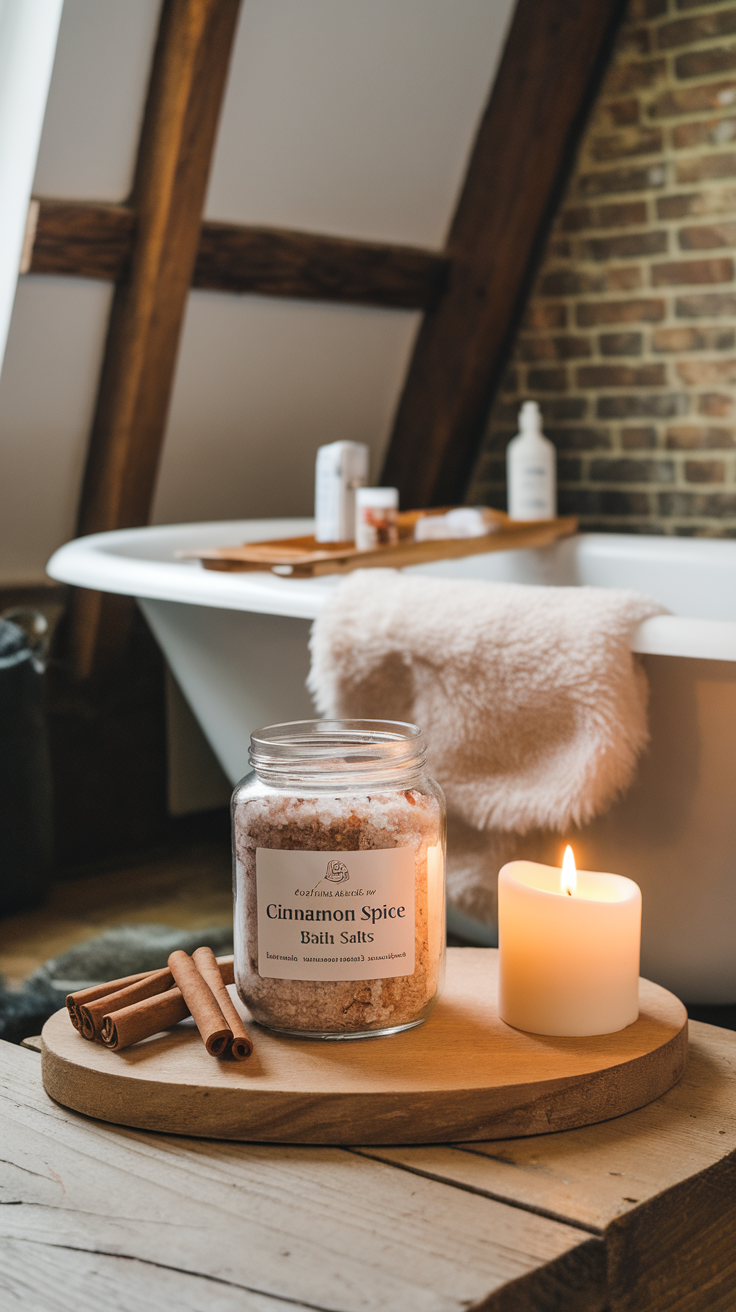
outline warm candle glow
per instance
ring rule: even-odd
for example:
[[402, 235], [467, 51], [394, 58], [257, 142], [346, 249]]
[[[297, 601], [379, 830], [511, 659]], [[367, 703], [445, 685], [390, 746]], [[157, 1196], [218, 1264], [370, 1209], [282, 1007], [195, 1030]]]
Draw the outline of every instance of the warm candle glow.
[[575, 894], [577, 883], [577, 874], [574, 856], [571, 846], [567, 845], [564, 854], [560, 879], [560, 883], [561, 891], [571, 896]]
[[638, 1010], [641, 893], [634, 881], [611, 873], [576, 870], [572, 849], [568, 847], [562, 868], [520, 860], [506, 864], [498, 875], [499, 939], [499, 1014], [506, 1024], [531, 1033], [565, 1036], [589, 1036], [617, 1032], [636, 1021]]

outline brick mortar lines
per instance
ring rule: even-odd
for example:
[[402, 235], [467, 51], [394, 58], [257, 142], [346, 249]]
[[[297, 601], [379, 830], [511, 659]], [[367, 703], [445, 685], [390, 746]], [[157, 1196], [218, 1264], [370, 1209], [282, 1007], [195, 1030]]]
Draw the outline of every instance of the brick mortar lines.
[[[583, 141], [571, 183], [561, 205], [529, 306], [539, 313], [544, 307], [564, 309], [565, 326], [521, 329], [510, 371], [519, 376], [516, 386], [503, 388], [490, 417], [489, 433], [468, 495], [504, 504], [505, 491], [499, 466], [507, 438], [516, 430], [508, 412], [531, 394], [542, 402], [550, 431], [559, 436], [561, 508], [579, 510], [585, 525], [670, 532], [736, 534], [736, 441], [727, 421], [733, 422], [733, 386], [736, 381], [736, 92], [736, 6], [730, 2], [681, 10], [672, 4], [652, 21], [630, 18], [653, 0], [635, 0]], [[734, 30], [665, 50], [658, 49], [658, 32], [693, 17], [702, 23], [714, 17], [725, 18]], [[729, 103], [652, 116], [650, 108], [668, 108], [663, 96], [725, 84]], [[664, 313], [654, 321], [578, 322], [597, 315], [592, 308], [637, 301], [663, 302]], [[677, 76], [676, 61], [684, 54], [718, 51], [725, 43], [733, 53], [733, 69], [684, 78]], [[675, 144], [683, 139], [682, 128], [733, 119], [733, 150], [723, 135], [692, 148]], [[733, 154], [728, 174], [678, 182], [676, 169]], [[728, 224], [730, 245], [692, 247], [679, 244], [683, 229], [713, 230]], [[716, 294], [734, 299], [727, 316], [678, 313], [678, 303], [702, 310], [709, 304], [681, 298]], [[695, 194], [704, 197], [703, 211], [659, 217], [657, 202]], [[698, 264], [706, 282], [655, 283], [657, 268], [675, 263], [686, 280]], [[657, 332], [690, 333], [690, 349], [656, 350]], [[625, 245], [605, 251], [601, 244], [644, 236], [650, 252], [627, 256]], [[574, 275], [578, 291], [559, 294], [554, 294], [554, 275]], [[656, 60], [659, 73], [649, 86], [625, 87]], [[624, 47], [648, 32], [649, 53], [636, 59]], [[641, 186], [643, 169], [664, 169], [661, 186]], [[577, 232], [566, 226], [567, 214], [587, 210], [593, 212]], [[672, 414], [600, 414], [638, 406], [645, 411], [670, 406]], [[565, 339], [575, 358], [553, 358], [555, 339]], [[609, 189], [610, 179], [626, 181], [638, 183], [627, 190]], [[617, 370], [612, 374], [578, 375], [580, 369]], [[551, 358], [526, 359], [535, 345]], [[622, 211], [605, 213], [605, 206], [630, 206], [627, 219]], [[638, 133], [652, 149], [635, 153]], [[700, 430], [703, 445], [693, 445]]]

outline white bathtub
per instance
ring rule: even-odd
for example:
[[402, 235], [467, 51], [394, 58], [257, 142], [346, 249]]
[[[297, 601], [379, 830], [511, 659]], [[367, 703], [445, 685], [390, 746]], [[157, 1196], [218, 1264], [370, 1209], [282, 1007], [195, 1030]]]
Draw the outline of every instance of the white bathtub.
[[[573, 838], [581, 866], [629, 874], [644, 891], [642, 972], [694, 1002], [736, 1002], [736, 541], [588, 534], [565, 540], [549, 548], [497, 553], [415, 568], [426, 574], [546, 584], [632, 587], [656, 596], [672, 613], [645, 621], [633, 636], [633, 650], [642, 653], [650, 681], [651, 747], [626, 798]], [[306, 689], [308, 628], [336, 579], [293, 580], [266, 574], [229, 574], [205, 571], [196, 563], [175, 560], [178, 549], [309, 532], [311, 520], [270, 521], [168, 526], [97, 535], [69, 543], [54, 554], [47, 570], [52, 577], [75, 585], [136, 596], [176, 678], [224, 770], [234, 784], [246, 770], [249, 733], [260, 725], [314, 714]]]

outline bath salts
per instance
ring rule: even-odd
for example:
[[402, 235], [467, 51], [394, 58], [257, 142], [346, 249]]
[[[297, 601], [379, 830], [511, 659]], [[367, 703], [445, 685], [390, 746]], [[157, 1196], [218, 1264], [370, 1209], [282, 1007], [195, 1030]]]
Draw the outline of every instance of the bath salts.
[[[235, 868], [235, 977], [239, 993], [258, 1022], [286, 1032], [338, 1038], [389, 1032], [422, 1023], [440, 993], [444, 960], [444, 806], [440, 790], [418, 770], [402, 770], [396, 782], [410, 786], [387, 787], [385, 762], [372, 759], [357, 761], [354, 752], [347, 752], [343, 779], [333, 754], [326, 766], [340, 785], [333, 791], [269, 786], [257, 773], [236, 790], [233, 801], [233, 841]], [[360, 775], [368, 773], [380, 779], [377, 788], [360, 787]]]

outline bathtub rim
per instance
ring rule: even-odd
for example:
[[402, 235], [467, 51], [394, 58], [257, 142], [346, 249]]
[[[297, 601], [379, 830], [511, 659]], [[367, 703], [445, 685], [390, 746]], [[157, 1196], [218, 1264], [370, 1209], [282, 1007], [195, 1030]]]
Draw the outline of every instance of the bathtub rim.
[[[136, 528], [96, 534], [72, 540], [57, 550], [48, 562], [47, 573], [52, 579], [84, 588], [145, 599], [314, 620], [340, 576], [296, 580], [265, 573], [234, 574], [204, 570], [196, 561], [184, 562], [170, 558], [182, 544], [217, 545], [229, 539], [236, 541], [310, 533], [314, 525], [312, 520], [293, 518], [204, 522]], [[736, 622], [688, 617], [669, 614], [646, 619], [632, 634], [631, 649], [637, 653], [736, 662]], [[617, 554], [634, 555], [643, 542], [650, 553], [670, 542], [669, 552], [692, 544], [692, 539], [666, 539], [647, 535], [579, 534], [580, 540], [597, 540]], [[698, 546], [721, 547], [722, 540], [698, 540]]]

